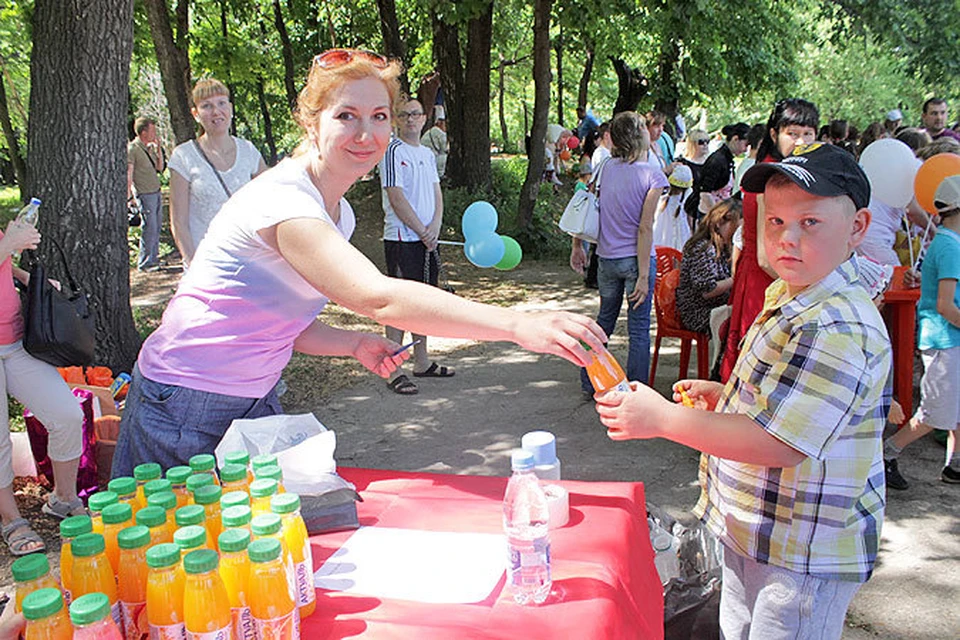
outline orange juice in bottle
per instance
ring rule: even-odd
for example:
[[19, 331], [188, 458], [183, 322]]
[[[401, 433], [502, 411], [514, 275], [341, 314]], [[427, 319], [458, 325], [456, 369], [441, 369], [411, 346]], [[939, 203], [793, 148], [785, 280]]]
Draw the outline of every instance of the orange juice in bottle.
[[51, 573], [48, 559], [44, 553], [37, 552], [18, 558], [11, 566], [12, 575], [16, 583], [15, 606], [15, 612], [22, 612], [22, 604], [25, 597], [32, 592], [46, 588], [55, 588], [59, 591], [60, 584]]
[[165, 543], [148, 548], [146, 555], [148, 570], [146, 598], [148, 623], [150, 630], [150, 638], [154, 640], [184, 640], [186, 633], [184, 624], [183, 595], [185, 578], [180, 565], [180, 550], [174, 543]]
[[132, 506], [126, 503], [118, 503], [106, 507], [102, 514], [104, 525], [104, 537], [107, 556], [116, 576], [119, 568], [119, 547], [117, 543], [118, 533], [122, 530], [134, 524]]
[[217, 540], [220, 551], [220, 574], [225, 586], [231, 609], [234, 640], [256, 640], [256, 632], [249, 605], [249, 577], [250, 565], [247, 549], [251, 539], [250, 530], [238, 529], [225, 529]]
[[74, 626], [73, 640], [123, 640], [123, 635], [111, 614], [111, 606], [108, 596], [102, 593], [96, 592], [79, 597], [70, 606], [70, 619]]
[[271, 479], [277, 481], [277, 493], [285, 493], [282, 481], [282, 471], [279, 465], [266, 465], [258, 468], [254, 475], [256, 479]]
[[134, 469], [134, 478], [136, 482], [136, 498], [139, 509], [146, 506], [146, 496], [144, 490], [144, 485], [149, 482], [162, 478], [162, 470], [159, 464], [150, 462], [137, 465]]
[[259, 479], [250, 484], [251, 507], [254, 517], [263, 514], [270, 513], [270, 499], [278, 493], [278, 486], [276, 480], [266, 479]]
[[123, 503], [130, 504], [134, 514], [139, 510], [140, 504], [137, 498], [137, 483], [135, 479], [131, 477], [118, 477], [111, 480], [108, 484], [108, 489], [118, 494], [118, 502]]
[[216, 472], [216, 460], [214, 456], [209, 454], [197, 454], [189, 459], [188, 463], [194, 474], [199, 474], [203, 473], [211, 475], [215, 484], [220, 485]]
[[220, 477], [224, 493], [236, 491], [248, 492], [249, 488], [248, 471], [246, 467], [238, 464], [227, 463], [220, 468]]
[[256, 479], [258, 469], [267, 466], [276, 466], [278, 463], [276, 455], [270, 454], [261, 454], [253, 457], [251, 460], [251, 468]]
[[240, 491], [232, 491], [223, 494], [220, 501], [221, 511], [234, 506], [245, 506], [249, 507], [251, 503], [249, 493]]
[[187, 478], [194, 472], [187, 466], [175, 466], [167, 470], [165, 478], [171, 482], [171, 489], [177, 496], [178, 507], [186, 506], [189, 502], [189, 494], [186, 487]]
[[141, 525], [125, 528], [118, 536], [121, 558], [117, 589], [122, 615], [124, 635], [127, 640], [140, 640], [149, 633], [146, 611], [146, 587], [148, 568], [146, 562], [146, 553], [150, 540], [149, 530]]
[[224, 457], [224, 464], [239, 464], [247, 469], [247, 484], [255, 480], [250, 465], [250, 454], [246, 451], [235, 451], [226, 454]]
[[[147, 498], [148, 506], [156, 506], [164, 509], [166, 516], [166, 525], [170, 539], [172, 539], [173, 534], [176, 529], [175, 518], [175, 514], [177, 506], [177, 496], [171, 491], [160, 491], [160, 492], [149, 494]], [[156, 482], [168, 482], [165, 480], [155, 481]]]
[[89, 533], [78, 536], [72, 541], [73, 564], [72, 571], [73, 587], [72, 592], [75, 600], [81, 596], [92, 593], [102, 593], [108, 597], [111, 610], [111, 615], [118, 626], [122, 624], [122, 616], [117, 595], [116, 583], [112, 568], [105, 554], [104, 537], [100, 534]]
[[205, 513], [205, 526], [209, 533], [209, 539], [215, 543], [222, 529], [221, 518], [220, 500], [222, 496], [222, 490], [220, 486], [213, 485], [199, 488], [194, 494], [194, 500], [196, 504], [203, 506]]
[[198, 549], [207, 548], [207, 531], [203, 526], [195, 525], [191, 525], [181, 528], [176, 531], [174, 535], [174, 542], [180, 549], [182, 558], [191, 551]]
[[221, 517], [222, 525], [224, 529], [229, 528], [240, 528], [252, 532], [250, 524], [252, 519], [252, 513], [250, 507], [242, 505], [227, 508], [222, 512]]
[[299, 617], [294, 597], [287, 579], [286, 569], [281, 559], [282, 550], [280, 541], [275, 538], [266, 538], [252, 541], [247, 549], [251, 565], [248, 591], [251, 611], [258, 633], [258, 637], [262, 639], [269, 638], [277, 640], [299, 640]]
[[613, 390], [622, 391], [630, 391], [629, 384], [623, 370], [619, 364], [606, 348], [599, 351], [594, 350], [582, 341], [581, 344], [592, 357], [592, 361], [586, 368], [587, 374], [596, 392], [601, 393]]
[[186, 485], [188, 496], [188, 504], [195, 504], [194, 494], [198, 489], [204, 486], [209, 486], [214, 484], [213, 478], [210, 474], [202, 473], [199, 474], [195, 473], [187, 478]]
[[148, 506], [136, 513], [136, 524], [148, 527], [151, 537], [151, 546], [162, 543], [169, 543], [173, 541], [166, 523], [166, 513], [163, 508], [155, 506]]
[[61, 582], [65, 603], [70, 604], [73, 598], [73, 586], [72, 569], [73, 565], [72, 540], [78, 536], [92, 532], [92, 522], [89, 516], [80, 515], [67, 518], [60, 522], [61, 547], [60, 556], [60, 570]]
[[297, 601], [296, 593], [297, 593], [295, 568], [291, 551], [282, 532], [282, 522], [279, 515], [272, 513], [255, 516], [251, 522], [251, 528], [254, 540], [266, 538], [275, 538], [281, 543], [282, 553], [282, 561], [286, 569], [290, 585], [291, 594], [293, 594], [295, 602]]
[[100, 491], [90, 496], [88, 500], [88, 507], [92, 521], [92, 533], [103, 533], [102, 510], [110, 505], [117, 503], [119, 498], [115, 492], [108, 491]]
[[232, 619], [230, 603], [226, 589], [218, 571], [219, 562], [217, 552], [209, 549], [199, 549], [189, 553], [182, 559], [186, 577], [184, 592], [184, 616], [186, 629], [189, 637], [195, 640], [213, 640], [228, 639], [232, 637]]
[[62, 594], [58, 588], [47, 587], [31, 592], [24, 600], [23, 614], [26, 619], [25, 640], [72, 640], [73, 630], [63, 601]]
[[294, 569], [297, 604], [301, 619], [311, 616], [316, 609], [316, 594], [314, 586], [314, 577], [312, 554], [308, 533], [300, 512], [300, 496], [292, 492], [272, 497], [271, 506], [273, 513], [280, 516], [282, 525], [282, 535], [291, 555]]
[[159, 479], [152, 480], [143, 485], [143, 492], [148, 505], [149, 503], [149, 497], [152, 495], [163, 492], [173, 492], [173, 485], [168, 479], [162, 478], [157, 478]]
[[[178, 509], [175, 514], [175, 523], [178, 529], [193, 525], [204, 527], [205, 531], [205, 515], [204, 506], [194, 504], [192, 505], [187, 505]], [[212, 541], [208, 536], [206, 540], [206, 548], [215, 548]]]

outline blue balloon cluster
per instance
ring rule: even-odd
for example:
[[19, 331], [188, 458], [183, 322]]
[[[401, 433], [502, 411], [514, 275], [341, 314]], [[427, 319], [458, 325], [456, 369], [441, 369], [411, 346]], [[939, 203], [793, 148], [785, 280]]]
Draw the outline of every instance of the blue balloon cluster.
[[468, 206], [462, 217], [462, 230], [465, 240], [464, 251], [468, 260], [477, 267], [484, 268], [494, 267], [501, 270], [513, 269], [522, 260], [522, 251], [518, 243], [512, 238], [497, 234], [498, 216], [496, 209], [489, 203], [484, 201], [477, 201]]

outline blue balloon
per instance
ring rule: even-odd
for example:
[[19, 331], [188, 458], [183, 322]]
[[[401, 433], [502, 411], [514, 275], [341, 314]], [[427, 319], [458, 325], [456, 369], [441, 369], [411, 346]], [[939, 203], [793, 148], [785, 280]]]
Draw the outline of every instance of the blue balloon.
[[468, 206], [463, 215], [462, 220], [462, 230], [464, 237], [467, 241], [474, 237], [481, 237], [495, 232], [498, 225], [498, 215], [496, 210], [490, 203], [483, 201], [477, 201]]
[[504, 255], [505, 251], [505, 245], [502, 237], [495, 233], [489, 233], [484, 235], [469, 237], [463, 249], [468, 260], [476, 266], [482, 268], [488, 268], [493, 266], [500, 262]]

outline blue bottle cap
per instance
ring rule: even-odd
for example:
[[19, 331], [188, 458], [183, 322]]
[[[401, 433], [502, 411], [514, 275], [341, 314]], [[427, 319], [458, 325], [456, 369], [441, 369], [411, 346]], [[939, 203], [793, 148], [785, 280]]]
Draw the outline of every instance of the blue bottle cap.
[[533, 453], [522, 449], [516, 449], [511, 452], [511, 466], [513, 471], [524, 471], [533, 469], [535, 465], [535, 459]]
[[556, 449], [556, 441], [555, 437], [552, 433], [545, 431], [534, 431], [526, 433], [522, 436], [521, 443], [521, 448], [534, 454], [535, 465], [551, 465], [556, 464], [557, 460]]

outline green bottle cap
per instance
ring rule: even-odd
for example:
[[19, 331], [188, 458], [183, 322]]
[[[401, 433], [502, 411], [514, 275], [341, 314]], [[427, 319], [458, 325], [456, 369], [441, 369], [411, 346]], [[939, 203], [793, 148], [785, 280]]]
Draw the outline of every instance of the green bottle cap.
[[204, 486], [212, 485], [214, 484], [213, 477], [207, 473], [196, 474], [196, 473], [187, 478], [186, 487], [192, 494], [198, 489]]
[[101, 513], [105, 507], [118, 502], [119, 498], [118, 493], [108, 490], [95, 493], [89, 497], [88, 504], [89, 510], [94, 513]]
[[127, 503], [116, 503], [105, 508], [101, 514], [104, 524], [121, 524], [130, 521], [133, 517], [133, 513], [131, 505]]
[[136, 524], [146, 526], [152, 528], [166, 524], [166, 512], [163, 508], [156, 506], [148, 506], [139, 510], [136, 515]]
[[272, 454], [261, 454], [252, 458], [251, 466], [255, 474], [258, 468], [265, 466], [273, 466], [277, 465], [277, 457]]
[[88, 533], [77, 536], [73, 539], [71, 545], [71, 550], [74, 557], [90, 557], [104, 552], [105, 548], [105, 543], [103, 535], [98, 533]]
[[232, 482], [236, 482], [245, 480], [247, 476], [247, 468], [242, 465], [229, 463], [220, 468], [220, 477], [223, 483]]
[[251, 535], [249, 531], [245, 529], [229, 528], [222, 532], [218, 538], [218, 544], [219, 548], [222, 553], [240, 552], [246, 550], [251, 540]]
[[37, 579], [49, 573], [49, 562], [45, 554], [41, 553], [33, 553], [22, 557], [13, 562], [11, 569], [14, 580], [18, 583], [22, 583]]
[[32, 592], [26, 595], [22, 602], [22, 613], [27, 620], [34, 621], [48, 617], [57, 613], [62, 610], [64, 605], [62, 595], [59, 589], [55, 588], [43, 588]]
[[190, 549], [201, 547], [206, 543], [207, 531], [205, 527], [197, 525], [191, 525], [178, 529], [174, 534], [174, 543], [184, 552]]
[[281, 553], [281, 545], [279, 540], [275, 538], [265, 538], [251, 542], [248, 547], [248, 554], [251, 562], [260, 563], [270, 562], [279, 558]]
[[204, 573], [216, 570], [219, 564], [219, 558], [217, 552], [209, 549], [197, 549], [186, 554], [184, 558], [184, 570], [189, 574], [197, 574]]
[[253, 481], [250, 486], [250, 494], [253, 498], [268, 497], [277, 493], [278, 489], [278, 485], [275, 480], [267, 479], [259, 479]]
[[263, 466], [255, 470], [254, 475], [256, 479], [271, 479], [277, 481], [278, 484], [282, 482], [282, 473], [281, 468], [277, 465], [266, 465], [268, 466]]
[[[157, 506], [163, 508], [166, 512], [176, 508], [177, 502], [177, 495], [171, 491], [163, 491], [150, 495], [147, 499], [147, 504], [150, 506]], [[167, 482], [165, 479], [161, 482]]]
[[61, 537], [66, 538], [74, 538], [82, 534], [88, 533], [92, 533], [92, 521], [89, 516], [81, 515], [66, 518], [61, 521], [59, 528]]
[[251, 528], [255, 536], [263, 536], [274, 535], [280, 532], [281, 528], [281, 521], [279, 516], [272, 513], [259, 515], [253, 518], [251, 522]]
[[136, 479], [129, 477], [119, 477], [112, 480], [108, 483], [108, 489], [117, 493], [119, 498], [128, 497], [136, 492]]
[[119, 532], [117, 538], [118, 545], [120, 549], [137, 549], [150, 544], [150, 534], [149, 530], [146, 526], [138, 525], [123, 529]]
[[157, 493], [164, 492], [171, 492], [173, 487], [171, 482], [167, 479], [157, 479], [147, 482], [144, 486], [144, 495], [148, 497]]
[[252, 517], [252, 513], [250, 507], [243, 505], [239, 505], [225, 509], [221, 512], [221, 520], [224, 527], [242, 527], [250, 524]]
[[218, 504], [222, 496], [222, 488], [217, 485], [206, 485], [197, 489], [194, 493], [194, 500], [196, 504], [204, 505], [213, 504]]
[[184, 527], [192, 525], [200, 525], [204, 523], [205, 519], [205, 512], [202, 505], [195, 504], [182, 507], [176, 510], [175, 515], [175, 522], [178, 527]]
[[295, 493], [287, 492], [288, 493], [279, 494], [272, 497], [270, 504], [272, 512], [278, 514], [288, 514], [293, 513], [300, 509], [301, 503], [299, 495]]
[[235, 451], [226, 454], [224, 458], [225, 464], [238, 464], [244, 467], [250, 466], [250, 457], [248, 452], [244, 451]]
[[189, 465], [194, 473], [209, 472], [214, 470], [216, 465], [216, 461], [214, 456], [209, 454], [199, 454], [189, 458]]
[[135, 466], [134, 470], [134, 477], [136, 481], [143, 483], [158, 479], [162, 477], [162, 470], [159, 464], [155, 463], [146, 463]]
[[193, 474], [193, 470], [188, 466], [174, 466], [167, 470], [166, 477], [173, 485], [180, 485], [184, 484], [189, 476]]
[[111, 612], [110, 603], [107, 595], [98, 592], [94, 592], [76, 598], [71, 604], [69, 608], [70, 618], [72, 623], [79, 626], [88, 625], [95, 623], [109, 616]]
[[225, 509], [236, 506], [250, 506], [250, 495], [243, 491], [232, 491], [222, 495], [221, 500], [221, 508]]
[[181, 554], [180, 549], [176, 544], [170, 543], [161, 543], [148, 548], [146, 555], [146, 560], [149, 568], [163, 568], [173, 566], [180, 562]]

